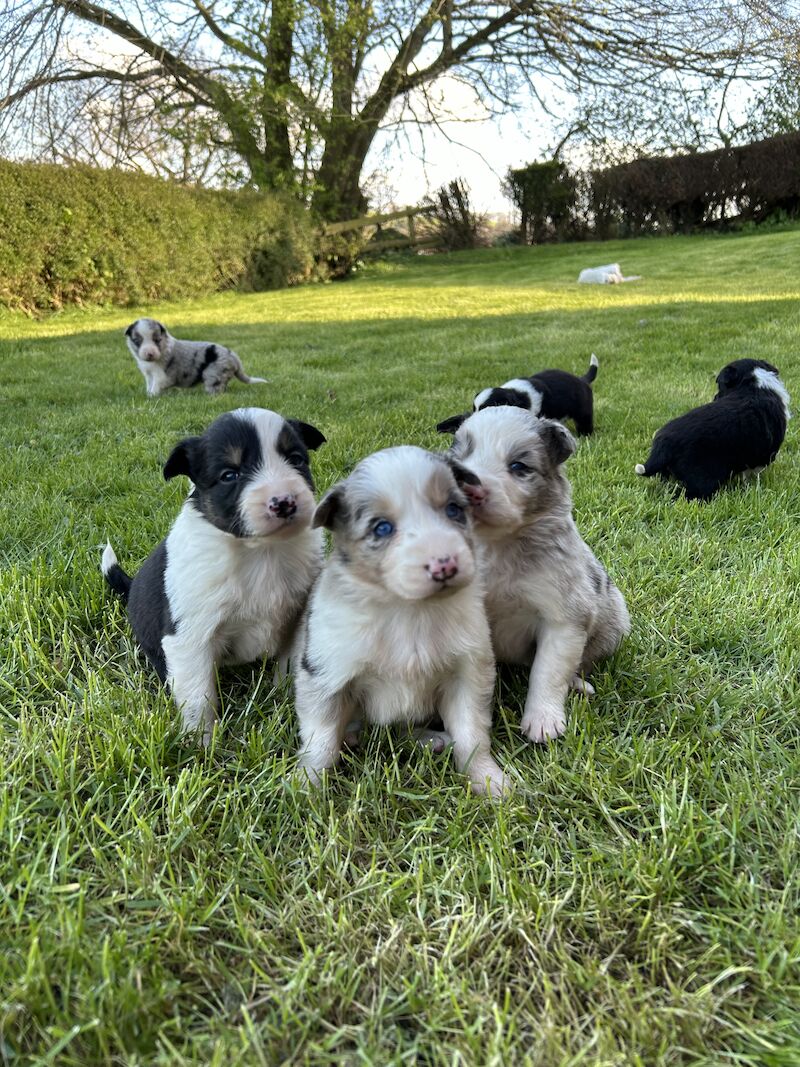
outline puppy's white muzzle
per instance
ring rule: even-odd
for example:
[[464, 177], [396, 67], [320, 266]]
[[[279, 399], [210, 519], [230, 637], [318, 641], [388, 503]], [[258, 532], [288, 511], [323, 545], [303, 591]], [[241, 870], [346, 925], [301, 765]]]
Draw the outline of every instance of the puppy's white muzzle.
[[313, 497], [305, 482], [299, 478], [258, 483], [244, 493], [240, 505], [244, 527], [251, 536], [292, 536], [309, 525], [314, 511]]
[[157, 362], [161, 357], [160, 349], [156, 345], [150, 344], [144, 344], [138, 349], [137, 358], [145, 362]]
[[384, 572], [387, 587], [399, 597], [406, 600], [419, 600], [434, 597], [444, 597], [469, 584], [474, 579], [475, 567], [472, 552], [465, 538], [457, 533], [436, 531], [433, 536], [421, 533], [406, 536], [396, 545], [387, 560]]

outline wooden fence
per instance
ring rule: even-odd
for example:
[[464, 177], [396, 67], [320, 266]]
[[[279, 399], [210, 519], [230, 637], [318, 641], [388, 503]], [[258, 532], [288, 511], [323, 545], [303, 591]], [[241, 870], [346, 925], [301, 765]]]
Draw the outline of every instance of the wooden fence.
[[[419, 217], [430, 215], [435, 209], [433, 205], [417, 207], [408, 207], [402, 210], [379, 215], [366, 216], [358, 219], [324, 224], [321, 230], [322, 236], [346, 233], [352, 231], [373, 228], [375, 232], [372, 238], [364, 245], [361, 254], [379, 253], [388, 250], [408, 248], [422, 249], [438, 247], [439, 242], [424, 229], [420, 232], [415, 222]], [[384, 224], [392, 222], [401, 222], [405, 220], [407, 233], [381, 239], [381, 234]]]

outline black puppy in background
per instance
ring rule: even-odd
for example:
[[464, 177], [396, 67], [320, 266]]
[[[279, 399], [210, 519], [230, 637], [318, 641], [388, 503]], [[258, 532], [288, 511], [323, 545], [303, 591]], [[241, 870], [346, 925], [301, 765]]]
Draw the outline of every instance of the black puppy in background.
[[647, 463], [635, 465], [635, 473], [647, 477], [674, 478], [684, 486], [687, 499], [708, 500], [735, 474], [768, 466], [774, 459], [784, 439], [790, 412], [789, 394], [779, 377], [778, 369], [764, 360], [741, 359], [728, 364], [717, 376], [718, 391], [713, 401], [696, 408], [669, 422], [655, 434]]
[[[498, 387], [484, 389], [474, 397], [472, 413], [487, 407], [510, 406], [524, 408], [536, 416], [558, 420], [572, 419], [578, 435], [591, 435], [593, 431], [593, 395], [591, 384], [596, 378], [599, 365], [597, 357], [592, 353], [589, 370], [581, 377], [559, 369], [550, 369], [539, 372], [527, 378], [512, 379]], [[454, 433], [471, 413], [466, 413], [445, 419], [436, 426], [439, 433]]]

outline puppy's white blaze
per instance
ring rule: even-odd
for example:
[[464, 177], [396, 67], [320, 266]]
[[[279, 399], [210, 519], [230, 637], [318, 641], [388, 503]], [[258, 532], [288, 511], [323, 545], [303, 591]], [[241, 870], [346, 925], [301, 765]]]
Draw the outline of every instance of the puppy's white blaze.
[[646, 474], [646, 469], [644, 464], [639, 463], [636, 464], [634, 469], [636, 474], [642, 476]]
[[531, 400], [531, 404], [530, 411], [532, 415], [538, 416], [541, 410], [542, 402], [542, 395], [527, 379], [521, 378], [506, 381], [501, 387], [527, 393]]
[[489, 398], [493, 390], [492, 388], [486, 388], [477, 394], [473, 402], [473, 411], [479, 411]]
[[102, 555], [101, 566], [102, 573], [106, 575], [109, 573], [112, 567], [118, 564], [118, 560], [110, 542], [107, 542]]
[[778, 375], [763, 368], [757, 368], [753, 370], [753, 375], [759, 388], [770, 390], [776, 394], [782, 402], [787, 421], [791, 418], [790, 399], [788, 391]]
[[590, 366], [599, 367], [599, 361], [596, 355], [592, 352], [590, 359]]

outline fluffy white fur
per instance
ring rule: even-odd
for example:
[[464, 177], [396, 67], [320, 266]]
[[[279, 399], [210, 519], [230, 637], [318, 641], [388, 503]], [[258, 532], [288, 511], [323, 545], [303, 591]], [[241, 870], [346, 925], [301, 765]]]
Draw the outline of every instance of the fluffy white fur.
[[[375, 723], [421, 723], [438, 712], [452, 740], [456, 767], [469, 775], [474, 791], [500, 794], [506, 782], [490, 751], [491, 703], [495, 670], [480, 584], [476, 579], [467, 504], [449, 466], [439, 457], [411, 446], [385, 450], [367, 458], [320, 502], [315, 522], [323, 522], [333, 530], [333, 552], [311, 594], [293, 656], [297, 708], [301, 737], [300, 769], [313, 782], [338, 759], [347, 723], [362, 716]], [[395, 531], [381, 542], [374, 533], [380, 521], [389, 522]]]
[[570, 487], [560, 467], [576, 447], [573, 438], [561, 424], [537, 418], [520, 408], [498, 407], [480, 410], [464, 422], [457, 432], [451, 454], [480, 479], [480, 487], [465, 485], [465, 492], [472, 498], [479, 563], [483, 580], [495, 654], [499, 661], [530, 666], [530, 683], [520, 728], [534, 742], [559, 737], [566, 728], [565, 700], [570, 686], [589, 694], [594, 690], [581, 677], [597, 660], [613, 652], [629, 629], [629, 616], [622, 596], [581, 537], [572, 518]]
[[757, 368], [752, 371], [753, 376], [757, 383], [758, 387], [764, 389], [772, 391], [779, 397], [782, 402], [787, 422], [791, 417], [790, 396], [786, 387], [777, 374], [771, 371], [768, 371], [763, 368]]

